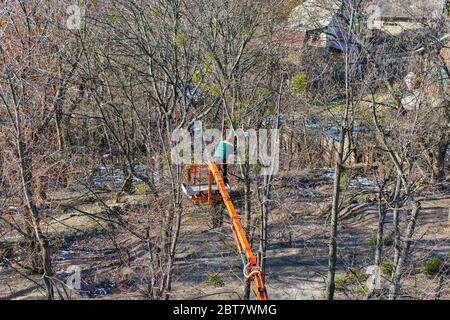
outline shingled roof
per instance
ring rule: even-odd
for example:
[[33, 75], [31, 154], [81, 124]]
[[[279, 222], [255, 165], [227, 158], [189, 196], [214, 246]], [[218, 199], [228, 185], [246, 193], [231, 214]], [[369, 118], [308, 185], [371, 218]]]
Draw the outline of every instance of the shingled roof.
[[320, 29], [327, 27], [330, 23], [334, 16], [342, 6], [342, 0], [306, 0], [294, 9], [289, 16], [288, 23], [289, 27], [293, 29], [304, 30], [306, 31]]
[[[447, 0], [372, 0], [367, 3], [366, 9], [372, 12], [378, 6], [381, 20], [392, 20], [419, 21], [425, 19], [432, 19], [440, 17], [444, 10]], [[307, 31], [325, 28], [329, 25], [335, 15], [341, 8], [345, 0], [305, 0], [305, 1], [295, 8], [294, 8], [289, 17], [288, 22], [289, 28], [294, 29]]]
[[371, 5], [380, 8], [381, 19], [386, 20], [392, 19], [393, 20], [410, 20], [432, 19], [439, 18], [443, 13], [447, 0], [372, 0]]

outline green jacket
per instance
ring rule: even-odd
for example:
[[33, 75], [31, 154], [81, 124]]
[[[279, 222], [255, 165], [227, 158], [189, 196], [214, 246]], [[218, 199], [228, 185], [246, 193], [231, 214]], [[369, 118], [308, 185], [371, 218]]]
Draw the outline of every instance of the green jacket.
[[230, 156], [234, 153], [234, 145], [226, 141], [221, 141], [223, 142], [220, 142], [216, 149], [214, 156], [216, 158], [224, 159], [228, 160]]

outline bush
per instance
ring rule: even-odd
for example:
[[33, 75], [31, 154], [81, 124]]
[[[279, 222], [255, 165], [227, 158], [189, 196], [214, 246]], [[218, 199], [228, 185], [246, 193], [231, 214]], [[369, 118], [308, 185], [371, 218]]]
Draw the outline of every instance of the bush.
[[385, 276], [391, 276], [393, 272], [394, 267], [393, 265], [393, 261], [388, 259], [385, 259], [382, 263], [380, 267], [380, 273]]
[[344, 290], [345, 286], [346, 278], [342, 275], [335, 275], [335, 289], [338, 290]]
[[189, 217], [186, 217], [185, 222], [188, 224], [193, 224], [195, 223], [195, 219], [191, 216], [187, 216]]
[[440, 270], [442, 265], [442, 261], [440, 258], [436, 257], [433, 258], [424, 262], [423, 263], [420, 269], [420, 272], [426, 275], [434, 275], [438, 273], [439, 273]]
[[375, 248], [377, 244], [377, 235], [375, 234], [376, 235], [372, 235], [368, 240], [368, 244], [370, 248]]
[[158, 13], [156, 10], [150, 8], [147, 12], [147, 16], [150, 18], [154, 18], [158, 17], [159, 14]]
[[205, 91], [213, 97], [217, 97], [220, 96], [221, 92], [221, 91], [220, 87], [216, 84], [212, 83], [213, 84], [205, 85], [204, 87], [200, 88]]
[[264, 116], [267, 117], [275, 116], [276, 114], [275, 107], [273, 106], [266, 106], [264, 112]]
[[362, 298], [366, 295], [369, 290], [367, 283], [362, 283], [360, 286], [359, 285], [355, 291], [355, 292], [358, 296], [358, 297]]
[[309, 81], [309, 77], [307, 74], [299, 73], [300, 74], [296, 74], [292, 79], [291, 83], [292, 87], [295, 92], [299, 93], [303, 92], [307, 88]]
[[262, 165], [258, 160], [257, 163], [253, 165], [252, 166], [253, 171], [256, 173], [260, 173], [262, 169]]
[[362, 195], [358, 195], [357, 198], [360, 202], [367, 203], [369, 203], [371, 200], [369, 194], [360, 194]]
[[367, 287], [366, 282], [366, 275], [362, 272], [356, 269], [351, 268], [345, 275], [335, 275], [335, 289], [338, 290], [343, 290], [349, 285], [353, 285], [353, 288], [355, 288], [355, 284], [357, 286], [356, 290], [357, 292], [362, 291], [360, 292], [365, 292]]
[[[368, 243], [369, 247], [374, 248], [376, 247], [377, 243], [377, 234], [373, 234], [368, 240]], [[384, 238], [383, 242], [385, 247], [389, 247], [393, 245], [394, 243], [394, 239], [393, 235], [387, 236], [389, 237]]]
[[145, 183], [141, 182], [142, 183], [137, 184], [135, 188], [137, 193], [140, 195], [143, 195], [148, 193], [149, 191], [148, 187]]
[[364, 282], [366, 279], [366, 275], [362, 272], [356, 269], [351, 268], [347, 273], [346, 276], [347, 280], [351, 283], [355, 283], [359, 284]]
[[210, 272], [208, 272], [206, 283], [213, 286], [217, 288], [219, 287], [223, 287], [224, 285], [224, 283], [220, 278], [218, 273]]
[[117, 22], [118, 18], [119, 17], [115, 14], [113, 14], [109, 16], [108, 15], [107, 19], [110, 24], [115, 24]]
[[175, 44], [177, 47], [181, 47], [186, 41], [186, 37], [184, 33], [180, 32], [178, 32], [175, 36], [175, 41], [174, 39]]

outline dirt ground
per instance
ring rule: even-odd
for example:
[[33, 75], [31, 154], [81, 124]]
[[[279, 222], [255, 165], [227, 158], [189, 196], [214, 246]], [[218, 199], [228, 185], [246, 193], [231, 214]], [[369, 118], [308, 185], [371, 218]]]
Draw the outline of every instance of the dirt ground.
[[[299, 181], [279, 182], [270, 218], [270, 239], [268, 251], [266, 277], [268, 293], [271, 299], [323, 299], [327, 267], [328, 239], [327, 209], [330, 202], [331, 183], [318, 184], [312, 187], [309, 193], [299, 190]], [[65, 275], [69, 266], [78, 266], [81, 270], [83, 287], [97, 290], [97, 295], [81, 295], [76, 292], [67, 292], [74, 299], [144, 299], [145, 286], [141, 280], [146, 257], [142, 243], [127, 234], [117, 231], [113, 239], [105, 230], [107, 223], [97, 222], [84, 214], [73, 210], [64, 210], [56, 214], [45, 230], [50, 237], [55, 236], [53, 253], [55, 269], [61, 281], [65, 281]], [[209, 222], [211, 218], [205, 206], [191, 204], [186, 198], [174, 277], [172, 299], [236, 299], [242, 296], [243, 288], [242, 263], [235, 250], [230, 225], [226, 220], [221, 228], [212, 229]], [[413, 244], [413, 257], [402, 285], [407, 297], [426, 299], [450, 299], [450, 293], [448, 273], [442, 277], [426, 276], [419, 272], [420, 263], [437, 255], [448, 267], [450, 256], [450, 223], [449, 218], [450, 194], [424, 195], [421, 200], [423, 208], [418, 221]], [[341, 217], [339, 225], [338, 254], [338, 277], [348, 278], [349, 269], [365, 275], [367, 267], [373, 264], [374, 249], [370, 239], [374, 236], [377, 226], [377, 208], [374, 204]], [[39, 277], [3, 264], [0, 268], [0, 299], [44, 299]], [[363, 299], [366, 291], [365, 278], [349, 280], [337, 290], [337, 299]], [[101, 205], [80, 202], [81, 194], [60, 193], [51, 196], [84, 212], [95, 212], [101, 210]], [[127, 196], [124, 201], [128, 206], [138, 204], [145, 196]], [[14, 242], [21, 238], [13, 233], [3, 235], [0, 241]], [[114, 241], [127, 249], [125, 263], [123, 254], [115, 250]], [[392, 229], [392, 218], [389, 213], [386, 234]], [[393, 246], [386, 246], [386, 257], [393, 254]], [[257, 248], [257, 238], [253, 248]]]

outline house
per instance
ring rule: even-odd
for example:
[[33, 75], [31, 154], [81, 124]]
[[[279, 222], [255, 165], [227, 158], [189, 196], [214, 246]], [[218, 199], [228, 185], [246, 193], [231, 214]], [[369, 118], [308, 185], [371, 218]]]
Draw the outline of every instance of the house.
[[[352, 13], [349, 0], [306, 0], [293, 9], [288, 19], [285, 33], [291, 35], [285, 38], [286, 43], [290, 42], [293, 47], [302, 47], [306, 45], [325, 48], [340, 51], [353, 50], [357, 43], [346, 33], [348, 20]], [[404, 32], [413, 32], [423, 27], [427, 23], [440, 19], [445, 13], [450, 11], [450, 0], [368, 0], [362, 9], [362, 15], [359, 16], [372, 34], [377, 31], [396, 37]]]
[[298, 51], [304, 48], [307, 42], [307, 34], [304, 30], [294, 29], [282, 29], [277, 31], [276, 36], [276, 40], [281, 43], [290, 50]]
[[[408, 90], [406, 95], [402, 98], [402, 105], [407, 110], [415, 110], [422, 107], [433, 106], [438, 106], [446, 103], [448, 93], [450, 89], [450, 34], [444, 34], [438, 39], [428, 39], [429, 43], [425, 43], [422, 47], [414, 51], [414, 62], [416, 67], [419, 67], [418, 71], [408, 73], [404, 79], [404, 81]], [[414, 72], [419, 72], [428, 77], [428, 84], [424, 85], [417, 81], [418, 75]], [[438, 51], [440, 59], [436, 60], [434, 57]]]
[[342, 0], [307, 0], [292, 10], [287, 23], [287, 29], [291, 32], [299, 33], [303, 34], [303, 44], [307, 44], [311, 46], [321, 47], [325, 48], [327, 45], [327, 29], [342, 6]]
[[369, 30], [379, 30], [392, 35], [398, 35], [405, 31], [412, 30], [416, 30], [424, 27], [424, 24], [440, 19], [447, 10], [449, 1], [447, 0], [372, 0], [367, 5], [365, 9], [367, 16]]
[[300, 31], [305, 34], [306, 43], [310, 46], [325, 48], [332, 51], [342, 52], [355, 50], [357, 46], [356, 42], [348, 29], [348, 25], [347, 21], [350, 20], [351, 10], [347, 10], [348, 6], [348, 0], [307, 0], [292, 10], [288, 20], [288, 29]]

